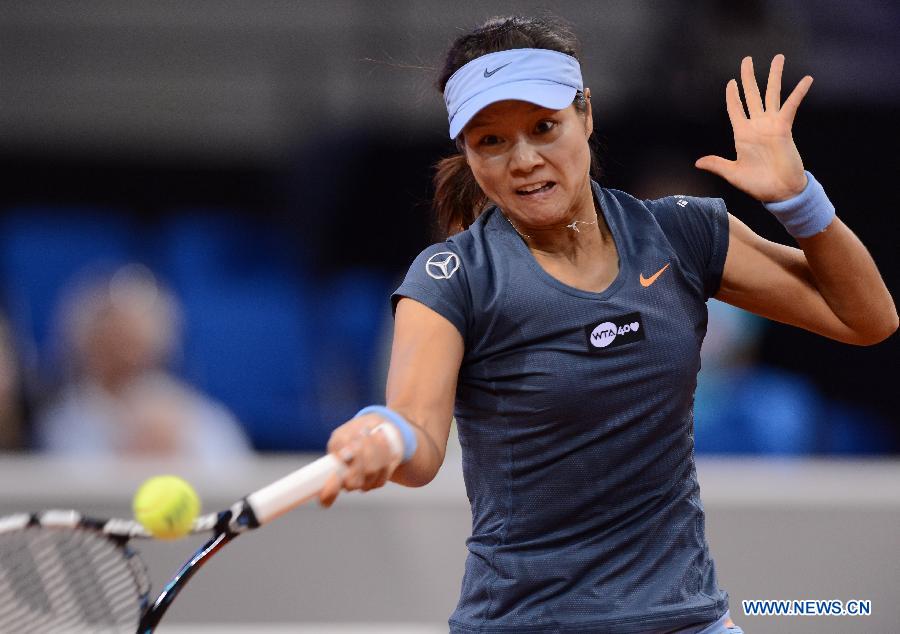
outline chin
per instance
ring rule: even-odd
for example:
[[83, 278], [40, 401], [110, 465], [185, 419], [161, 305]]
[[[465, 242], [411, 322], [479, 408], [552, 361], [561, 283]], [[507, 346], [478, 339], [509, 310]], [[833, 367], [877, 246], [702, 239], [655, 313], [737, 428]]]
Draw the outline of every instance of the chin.
[[561, 205], [558, 203], [543, 205], [524, 205], [520, 204], [509, 208], [509, 215], [523, 223], [536, 227], [550, 226], [568, 222], [571, 210], [568, 205]]

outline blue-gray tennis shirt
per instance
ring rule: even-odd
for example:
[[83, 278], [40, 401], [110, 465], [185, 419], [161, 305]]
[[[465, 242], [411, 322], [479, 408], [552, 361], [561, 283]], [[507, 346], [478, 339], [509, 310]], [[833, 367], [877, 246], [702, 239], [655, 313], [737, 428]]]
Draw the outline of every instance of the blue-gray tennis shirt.
[[520, 632], [663, 633], [717, 620], [727, 609], [727, 595], [718, 586], [704, 531], [704, 516], [694, 464], [692, 403], [707, 321], [706, 300], [718, 290], [728, 245], [728, 218], [723, 200], [676, 196], [648, 202], [593, 184], [594, 194], [614, 238], [619, 258], [619, 275], [603, 293], [588, 292], [565, 285], [545, 272], [499, 209], [491, 207], [468, 229], [422, 251], [391, 300], [409, 296], [447, 318], [461, 332], [466, 348], [459, 375], [455, 412], [463, 455], [464, 478], [472, 512], [472, 531], [459, 603], [449, 621], [451, 632]]

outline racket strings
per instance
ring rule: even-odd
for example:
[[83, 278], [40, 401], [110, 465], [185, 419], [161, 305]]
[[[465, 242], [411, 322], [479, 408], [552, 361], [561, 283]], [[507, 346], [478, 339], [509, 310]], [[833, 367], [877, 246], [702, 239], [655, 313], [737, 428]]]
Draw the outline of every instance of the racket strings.
[[0, 534], [0, 631], [43, 633], [70, 631], [101, 632], [133, 632], [149, 593], [149, 580], [142, 562], [123, 546], [94, 531], [63, 528], [32, 527]]

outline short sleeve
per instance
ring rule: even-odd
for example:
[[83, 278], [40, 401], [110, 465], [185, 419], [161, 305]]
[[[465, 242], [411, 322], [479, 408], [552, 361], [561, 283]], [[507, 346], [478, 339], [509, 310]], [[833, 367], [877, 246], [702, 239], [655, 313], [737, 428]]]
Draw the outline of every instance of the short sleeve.
[[411, 298], [427, 306], [450, 321], [459, 331], [465, 340], [472, 305], [465, 265], [455, 245], [448, 242], [444, 242], [429, 246], [419, 254], [409, 269], [403, 282], [391, 297], [392, 309], [396, 310], [397, 302], [404, 297]]
[[712, 297], [719, 289], [728, 248], [729, 232], [728, 214], [724, 201], [719, 198], [704, 198], [685, 196], [672, 196], [647, 203], [677, 254], [685, 272], [696, 284], [697, 291], [702, 293], [705, 299]]

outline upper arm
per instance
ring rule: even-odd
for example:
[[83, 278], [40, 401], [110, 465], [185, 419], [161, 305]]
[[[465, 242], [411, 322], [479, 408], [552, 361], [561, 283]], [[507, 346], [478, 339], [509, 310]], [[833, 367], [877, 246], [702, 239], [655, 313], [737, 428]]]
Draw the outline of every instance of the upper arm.
[[856, 342], [855, 333], [835, 315], [816, 287], [814, 278], [803, 251], [766, 240], [755, 233], [740, 220], [729, 214], [729, 243], [720, 286], [715, 298], [767, 318], [800, 327], [833, 339], [846, 342]]
[[444, 459], [454, 406], [457, 380], [464, 353], [463, 339], [458, 329], [449, 320], [425, 305], [409, 297], [401, 297], [396, 306], [394, 333], [386, 394], [388, 407], [397, 411], [426, 434], [426, 445], [433, 445], [423, 449], [423, 454], [415, 462], [422, 479], [426, 481], [435, 475]]

